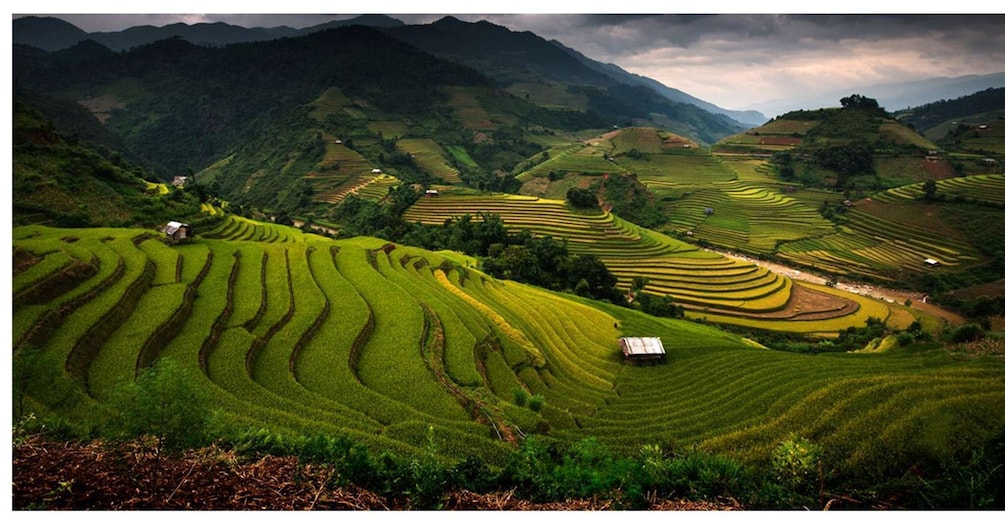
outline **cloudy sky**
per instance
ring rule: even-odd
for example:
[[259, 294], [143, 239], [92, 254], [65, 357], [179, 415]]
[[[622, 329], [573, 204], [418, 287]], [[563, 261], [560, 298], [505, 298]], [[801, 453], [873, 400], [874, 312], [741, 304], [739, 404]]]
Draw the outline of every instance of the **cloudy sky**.
[[[415, 6], [366, 2], [367, 8], [394, 16], [407, 23], [430, 23], [448, 13], [468, 21], [485, 19], [517, 31], [531, 31], [547, 39], [555, 39], [594, 59], [617, 64], [629, 71], [647, 76], [728, 109], [760, 109], [770, 116], [780, 100], [807, 99], [807, 93], [840, 92], [857, 87], [932, 78], [1005, 72], [1005, 14], [991, 14], [986, 3], [951, 2], [957, 12], [986, 13], [977, 15], [874, 15], [832, 15], [722, 14], [710, 16], [688, 14], [656, 15], [528, 14], [538, 12], [601, 12], [611, 8], [588, 3], [533, 2], [522, 0], [503, 4], [511, 14], [456, 14], [471, 10], [473, 3], [445, 2], [422, 4], [423, 12], [415, 13]], [[113, 31], [140, 24], [163, 25], [180, 21], [188, 23], [223, 21], [248, 27], [285, 25], [302, 27], [353, 15], [276, 14], [238, 15], [207, 14], [189, 15], [126, 15], [62, 14], [58, 15], [86, 31]], [[332, 2], [298, 9], [291, 3], [219, 5], [213, 12], [279, 11], [309, 13], [325, 12], [343, 5], [358, 8], [359, 4]], [[815, 7], [830, 12], [868, 12], [880, 5], [874, 2], [846, 2]], [[657, 4], [633, 5], [632, 1], [616, 3], [627, 12], [653, 11]], [[777, 12], [806, 12], [807, 6], [768, 3]], [[714, 2], [700, 5], [709, 12], [728, 13], [734, 10]], [[170, 3], [170, 11], [185, 12], [190, 4]], [[39, 4], [33, 2], [29, 8], [14, 13], [38, 13]], [[478, 3], [477, 7], [491, 13], [498, 5]], [[193, 10], [208, 10], [205, 2], [197, 2]], [[92, 10], [88, 3], [89, 12], [116, 12], [116, 8]], [[68, 11], [48, 10], [56, 14]]]

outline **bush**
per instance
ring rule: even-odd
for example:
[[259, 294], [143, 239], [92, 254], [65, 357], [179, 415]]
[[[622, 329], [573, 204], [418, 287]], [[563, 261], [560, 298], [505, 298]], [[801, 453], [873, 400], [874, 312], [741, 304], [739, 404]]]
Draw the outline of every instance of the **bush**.
[[528, 397], [527, 393], [524, 389], [520, 388], [516, 388], [513, 390], [514, 396], [514, 403], [518, 406], [522, 407], [526, 405]]
[[587, 209], [598, 207], [599, 202], [595, 194], [588, 189], [574, 188], [568, 190], [566, 198], [573, 207]]
[[965, 343], [982, 340], [985, 335], [984, 329], [978, 324], [965, 324], [953, 330], [950, 334], [950, 340], [954, 343]]
[[133, 438], [143, 435], [157, 436], [161, 447], [170, 450], [179, 450], [199, 446], [206, 441], [206, 427], [209, 414], [208, 400], [203, 390], [197, 386], [184, 369], [170, 359], [161, 359], [144, 371], [133, 381], [120, 388], [113, 399], [113, 405], [116, 409], [116, 419], [113, 425], [122, 437]]
[[799, 495], [807, 495], [814, 491], [814, 480], [818, 475], [818, 471], [821, 464], [822, 454], [819, 447], [803, 437], [792, 436], [783, 442], [772, 452], [771, 462], [774, 478], [781, 486], [793, 494], [793, 504], [799, 504]]

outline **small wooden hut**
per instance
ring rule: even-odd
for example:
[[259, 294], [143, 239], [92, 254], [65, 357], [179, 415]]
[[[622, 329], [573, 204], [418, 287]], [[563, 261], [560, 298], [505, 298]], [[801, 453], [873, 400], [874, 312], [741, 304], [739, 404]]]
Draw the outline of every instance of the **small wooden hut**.
[[619, 344], [625, 357], [625, 361], [632, 364], [649, 363], [660, 363], [665, 362], [666, 352], [659, 337], [624, 337], [619, 339]]
[[171, 242], [173, 243], [189, 239], [192, 237], [192, 230], [191, 225], [175, 221], [170, 221], [162, 230]]

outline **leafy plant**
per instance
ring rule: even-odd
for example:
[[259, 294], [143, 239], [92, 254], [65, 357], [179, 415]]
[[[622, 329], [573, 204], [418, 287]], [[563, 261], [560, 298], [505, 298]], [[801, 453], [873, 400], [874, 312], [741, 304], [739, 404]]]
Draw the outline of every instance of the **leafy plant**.
[[197, 386], [186, 370], [170, 359], [159, 359], [152, 367], [141, 372], [135, 380], [121, 387], [112, 403], [117, 412], [116, 425], [122, 437], [133, 438], [143, 435], [157, 436], [161, 447], [170, 450], [177, 450], [194, 447], [204, 442], [206, 436], [205, 429], [210, 412], [208, 400], [203, 388]]

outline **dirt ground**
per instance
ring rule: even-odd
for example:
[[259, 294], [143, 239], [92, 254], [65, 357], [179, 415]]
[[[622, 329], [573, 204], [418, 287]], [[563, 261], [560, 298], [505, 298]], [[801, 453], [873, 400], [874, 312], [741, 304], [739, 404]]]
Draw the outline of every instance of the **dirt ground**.
[[[268, 456], [252, 460], [241, 458], [230, 452], [213, 447], [192, 451], [180, 456], [166, 456], [139, 442], [113, 445], [96, 441], [88, 444], [53, 442], [34, 437], [13, 447], [13, 510], [269, 510], [278, 511], [343, 510], [408, 510], [409, 506], [400, 506], [377, 494], [354, 486], [338, 487], [334, 483], [337, 471], [330, 467], [298, 463], [297, 458]], [[516, 498], [513, 491], [483, 494], [461, 491], [448, 494], [442, 507], [447, 510], [609, 510], [619, 508], [604, 500], [571, 500], [554, 503], [535, 503]], [[733, 500], [714, 502], [655, 498], [649, 500], [649, 510], [685, 510], [702, 511], [743, 509]]]

